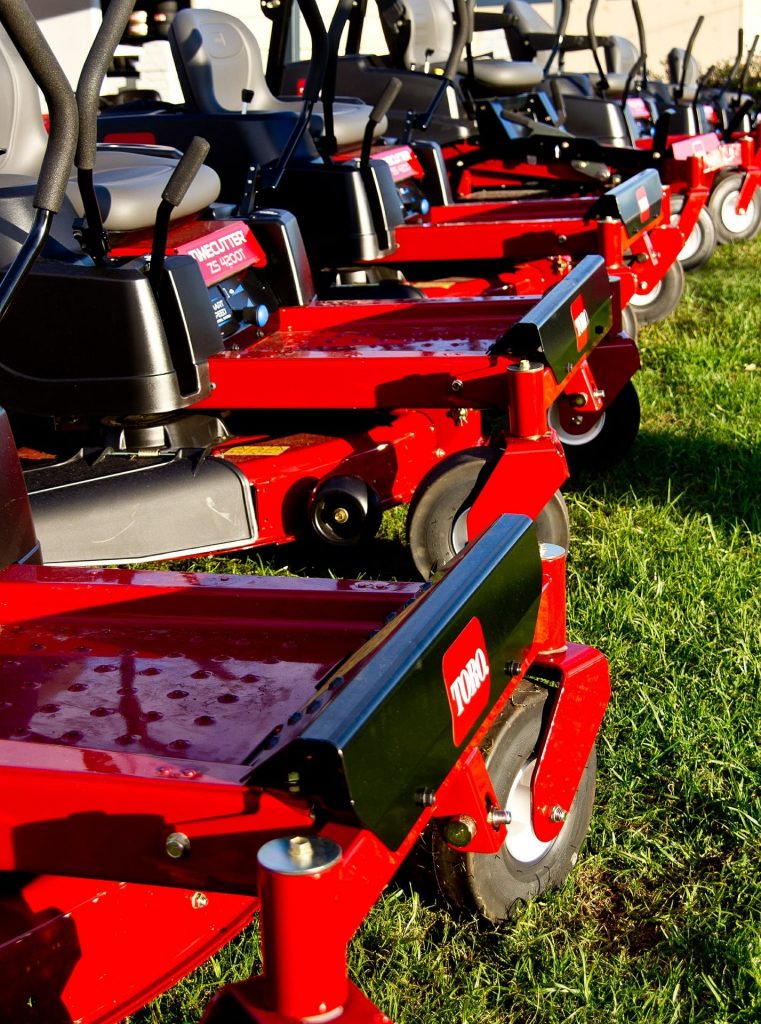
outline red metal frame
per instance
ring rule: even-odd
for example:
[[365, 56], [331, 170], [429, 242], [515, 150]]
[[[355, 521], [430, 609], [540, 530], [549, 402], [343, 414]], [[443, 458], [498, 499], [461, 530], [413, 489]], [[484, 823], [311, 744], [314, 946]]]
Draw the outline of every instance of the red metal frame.
[[[342, 1019], [363, 1024], [389, 1020], [346, 979], [346, 944], [431, 817], [467, 814], [477, 823], [472, 851], [493, 852], [505, 838], [505, 827], [488, 821], [496, 800], [478, 747], [527, 670], [553, 675], [560, 684], [536, 772], [535, 806], [569, 804], [605, 705], [606, 662], [597, 651], [572, 645], [565, 652], [541, 654], [564, 606], [563, 574], [556, 563], [544, 573], [541, 622], [525, 659], [399, 847], [392, 851], [366, 829], [329, 820], [318, 822], [304, 798], [250, 787], [241, 754], [314, 687], [314, 680], [419, 591], [417, 585], [236, 577], [14, 566], [0, 574], [0, 656], [3, 705], [0, 774], [6, 796], [0, 814], [0, 870], [37, 874], [4, 895], [0, 957], [6, 979], [0, 1006], [11, 1020], [33, 999], [38, 1019], [72, 1018], [114, 1023], [178, 979], [245, 926], [261, 903], [264, 975], [224, 989], [208, 1008], [207, 1021], [223, 1021], [234, 1005], [240, 1020], [279, 1024], [344, 1008]], [[299, 835], [337, 847], [340, 855], [322, 871], [273, 871], [264, 851]], [[219, 719], [217, 739], [179, 744], [171, 735], [209, 733], [193, 710], [195, 700]], [[70, 715], [82, 726], [74, 736]]]

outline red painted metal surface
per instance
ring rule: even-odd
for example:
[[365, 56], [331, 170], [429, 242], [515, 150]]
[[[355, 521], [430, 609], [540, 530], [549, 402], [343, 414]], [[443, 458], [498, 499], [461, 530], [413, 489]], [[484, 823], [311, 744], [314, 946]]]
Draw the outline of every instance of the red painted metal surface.
[[[490, 351], [495, 342], [536, 303], [534, 298], [502, 296], [437, 302], [386, 302], [322, 303], [306, 307], [292, 307], [277, 312], [264, 334], [251, 329], [239, 332], [240, 350], [211, 357], [209, 362], [216, 389], [197, 407], [281, 409], [315, 409], [488, 408], [505, 409], [504, 372], [514, 359], [493, 356]], [[550, 405], [561, 389], [545, 371], [546, 399]]]
[[505, 825], [494, 826], [488, 817], [490, 809], [498, 807], [498, 801], [481, 752], [477, 747], [470, 750], [457, 764], [436, 795], [435, 816], [443, 825], [447, 819], [467, 815], [473, 822], [474, 837], [470, 842], [457, 848], [464, 853], [475, 853], [492, 854], [498, 851], [506, 837]]
[[[341, 847], [328, 842], [337, 852], [337, 858], [320, 870], [299, 870], [298, 866], [274, 869], [265, 862], [266, 848], [259, 852], [259, 889], [262, 906], [261, 915], [263, 967], [267, 988], [267, 1003], [286, 1017], [301, 1019], [339, 1011], [346, 1003], [348, 996], [346, 953], [347, 936], [328, 923], [341, 918], [340, 903], [346, 892], [336, 883], [340, 876]], [[272, 848], [309, 849], [316, 839], [304, 836], [291, 838], [290, 843], [270, 844]]]
[[432, 409], [394, 412], [384, 421], [341, 436], [327, 436], [314, 433], [236, 439], [214, 449], [214, 454], [236, 464], [255, 488], [255, 500], [260, 544], [280, 544], [303, 534], [305, 518], [304, 511], [315, 488], [328, 478], [339, 475], [358, 477], [370, 484], [384, 509], [409, 501], [424, 475], [431, 467], [454, 452], [486, 442], [480, 416], [466, 413], [456, 416], [445, 410]]
[[0, 1020], [36, 1024], [70, 1024], [71, 1020], [99, 1024], [118, 1021], [159, 995], [212, 955], [252, 920], [259, 901], [249, 897], [96, 880], [43, 875], [34, 877], [5, 878], [0, 906]]
[[509, 512], [526, 515], [533, 519], [539, 514], [556, 490], [560, 488], [568, 475], [562, 447], [555, 437], [549, 435], [535, 440], [507, 439], [506, 455], [495, 466], [467, 515], [467, 532], [469, 541], [475, 539], [493, 522], [497, 510], [509, 506]]
[[566, 650], [556, 655], [550, 654], [537, 659], [537, 665], [559, 680], [558, 690], [542, 740], [532, 781], [532, 822], [537, 838], [548, 843], [557, 836], [563, 826], [564, 816], [569, 810], [591, 752], [610, 697], [610, 683], [607, 661], [599, 651], [570, 643]]
[[[544, 641], [540, 634], [436, 795], [435, 805], [421, 810], [398, 850], [390, 850], [367, 830], [330, 820], [320, 825], [298, 794], [268, 792], [245, 784], [250, 751], [278, 729], [274, 722], [304, 708], [318, 680], [420, 589], [416, 585], [87, 570], [16, 566], [0, 576], [2, 698], [10, 738], [0, 740], [0, 869], [42, 874], [5, 894], [0, 960], [12, 972], [21, 947], [29, 972], [17, 971], [4, 993], [9, 1019], [31, 994], [38, 1002], [35, 1021], [117, 1021], [199, 963], [247, 923], [262, 898], [265, 975], [222, 993], [209, 1010], [209, 1021], [223, 1020], [232, 1007], [247, 1020], [280, 1024], [344, 1005], [343, 1020], [377, 1024], [384, 1015], [345, 981], [345, 946], [433, 814], [464, 813], [473, 816], [485, 851], [497, 848], [503, 835], [487, 822], [495, 798], [477, 748]], [[557, 774], [561, 747], [571, 741], [584, 750], [592, 718], [581, 695], [599, 697], [604, 660], [595, 652], [573, 647], [567, 655], [538, 658], [538, 668], [561, 676], [560, 697], [543, 756], [545, 787], [554, 801], [565, 799], [573, 778]], [[336, 842], [343, 852], [340, 862], [317, 877], [283, 878], [269, 870], [257, 873], [256, 857], [270, 840], [307, 834]], [[176, 859], [166, 854], [170, 833], [184, 835], [188, 854]]]
[[541, 363], [522, 360], [508, 367], [507, 384], [510, 415], [510, 429], [514, 435], [527, 438], [535, 438], [547, 433], [547, 409], [545, 401], [544, 368]]
[[[291, 1017], [287, 1018], [282, 1014], [265, 1008], [268, 989], [265, 977], [260, 977], [228, 986], [210, 1003], [207, 1013], [203, 1016], [203, 1024], [228, 1024], [232, 1020], [254, 1024], [300, 1024]], [[337, 1019], [343, 1024], [393, 1024], [392, 1019], [376, 1007], [349, 979], [347, 998]]]
[[[318, 681], [414, 591], [413, 585], [397, 584], [386, 587], [371, 583], [285, 581], [277, 578], [201, 577], [188, 574], [111, 572], [72, 569], [55, 573], [43, 568], [16, 565], [0, 577], [0, 612], [6, 624], [0, 636], [0, 666], [3, 678], [3, 705], [0, 711], [0, 738], [164, 757], [241, 763], [253, 746], [309, 697]], [[330, 623], [342, 623], [340, 632], [326, 628]], [[254, 621], [257, 628], [241, 628]]]

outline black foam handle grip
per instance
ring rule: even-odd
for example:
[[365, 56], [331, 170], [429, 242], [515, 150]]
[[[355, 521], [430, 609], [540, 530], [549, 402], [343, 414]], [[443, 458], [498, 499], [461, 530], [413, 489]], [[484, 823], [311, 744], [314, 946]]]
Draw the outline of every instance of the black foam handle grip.
[[369, 117], [369, 121], [373, 124], [378, 125], [391, 108], [399, 93], [402, 86], [400, 78], [392, 77], [387, 84], [383, 92], [373, 108]]
[[179, 206], [205, 159], [210, 149], [209, 143], [203, 138], [196, 136], [192, 140], [171, 176], [162, 194], [162, 199], [173, 207]]
[[136, 0], [111, 0], [81, 72], [76, 89], [76, 97], [79, 114], [79, 137], [75, 159], [78, 169], [91, 170], [95, 168], [97, 145], [97, 120], [100, 91], [115, 50], [126, 28]]
[[316, 101], [320, 94], [324, 80], [329, 57], [327, 33], [318, 4], [316, 0], [297, 0], [298, 6], [307, 28], [310, 37], [312, 54], [303, 93], [304, 101]]
[[43, 94], [48, 104], [50, 119], [50, 135], [33, 203], [35, 208], [58, 213], [63, 203], [66, 186], [71, 170], [78, 137], [78, 114], [74, 94], [64, 74], [24, 0], [0, 0], [0, 20]]

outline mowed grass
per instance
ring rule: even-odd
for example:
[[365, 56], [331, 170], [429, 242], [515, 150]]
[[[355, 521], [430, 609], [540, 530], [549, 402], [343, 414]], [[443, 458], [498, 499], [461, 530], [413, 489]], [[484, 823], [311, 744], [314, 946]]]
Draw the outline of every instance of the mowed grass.
[[[706, 269], [690, 276], [683, 302], [669, 322], [641, 332], [643, 367], [637, 381], [644, 412], [641, 433], [629, 458], [603, 480], [589, 480], [568, 494], [574, 537], [569, 563], [569, 629], [571, 638], [601, 647], [610, 659], [614, 695], [600, 736], [597, 808], [581, 858], [566, 887], [527, 907], [507, 926], [495, 927], [459, 917], [397, 885], [388, 889], [350, 946], [353, 978], [399, 1024], [419, 1022], [644, 1024], [754, 1024], [761, 1019], [761, 518], [761, 252], [760, 241], [718, 251]], [[196, 1021], [213, 987], [257, 969], [257, 935], [252, 929], [189, 979], [131, 1019], [142, 1024]]]

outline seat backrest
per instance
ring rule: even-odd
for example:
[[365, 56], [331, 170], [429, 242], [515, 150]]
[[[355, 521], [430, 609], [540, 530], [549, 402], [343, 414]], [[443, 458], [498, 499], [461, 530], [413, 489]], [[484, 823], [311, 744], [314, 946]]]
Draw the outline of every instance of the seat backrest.
[[607, 69], [610, 73], [627, 75], [639, 59], [640, 55], [638, 48], [629, 40], [624, 37], [616, 35], [609, 35], [604, 47]]
[[545, 20], [535, 9], [533, 5], [523, 0], [507, 0], [502, 11], [508, 17], [509, 22], [505, 29], [508, 46], [513, 59], [519, 61], [535, 59], [544, 67], [550, 56], [551, 50], [544, 50], [538, 51], [527, 42], [526, 35], [531, 32], [554, 33], [554, 27]]
[[0, 174], [19, 175], [37, 178], [47, 143], [47, 135], [43, 122], [38, 89], [32, 77], [4, 29], [0, 25], [0, 150], [5, 150], [0, 156]]
[[410, 23], [410, 34], [409, 41], [405, 54], [405, 65], [420, 70], [428, 63], [435, 64], [446, 64], [452, 48], [454, 27], [453, 10], [448, 0], [406, 0], [407, 13]]
[[244, 23], [231, 15], [213, 10], [187, 8], [177, 13], [172, 21], [168, 37], [182, 88], [188, 105], [203, 113], [239, 112], [241, 108], [241, 90], [252, 89], [254, 96], [248, 109], [261, 111], [281, 109], [282, 104], [271, 92], [266, 82], [260, 49], [254, 36]]
[[[685, 61], [686, 53], [685, 49], [675, 47], [670, 50], [667, 56], [667, 64], [671, 83], [676, 84], [681, 82]], [[697, 85], [700, 77], [700, 68], [698, 63], [690, 53], [687, 61], [685, 79], [685, 85]]]

